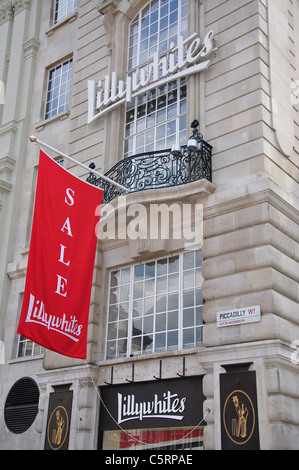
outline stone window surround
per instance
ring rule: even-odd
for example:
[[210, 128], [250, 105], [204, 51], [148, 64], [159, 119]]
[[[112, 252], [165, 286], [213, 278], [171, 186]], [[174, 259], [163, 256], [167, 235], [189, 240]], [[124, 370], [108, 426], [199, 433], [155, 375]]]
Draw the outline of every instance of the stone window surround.
[[57, 29], [68, 23], [72, 23], [73, 22], [77, 19], [78, 15], [78, 11], [76, 10], [73, 12], [68, 16], [64, 18], [60, 21], [54, 24], [50, 27], [46, 31], [45, 33], [48, 37], [54, 34]]

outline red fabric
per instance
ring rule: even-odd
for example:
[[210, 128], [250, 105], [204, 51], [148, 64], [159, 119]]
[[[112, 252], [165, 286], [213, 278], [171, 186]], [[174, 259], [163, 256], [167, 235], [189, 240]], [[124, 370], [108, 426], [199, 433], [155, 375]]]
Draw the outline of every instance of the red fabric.
[[97, 239], [96, 227], [98, 227], [99, 215], [96, 215], [96, 210], [102, 201], [103, 191], [84, 182], [72, 175], [40, 150], [40, 155], [36, 197], [25, 290], [18, 331], [20, 335], [31, 340], [40, 345], [64, 355], [76, 358], [86, 359], [86, 355], [88, 320], [94, 263]]
[[169, 429], [140, 430], [130, 431], [126, 432], [122, 431], [120, 437], [120, 449], [132, 447], [144, 444], [155, 444], [160, 443], [171, 442], [175, 445], [176, 441], [184, 441], [184, 439], [198, 438], [203, 436], [203, 429], [202, 428], [198, 429], [188, 430], [184, 429]]

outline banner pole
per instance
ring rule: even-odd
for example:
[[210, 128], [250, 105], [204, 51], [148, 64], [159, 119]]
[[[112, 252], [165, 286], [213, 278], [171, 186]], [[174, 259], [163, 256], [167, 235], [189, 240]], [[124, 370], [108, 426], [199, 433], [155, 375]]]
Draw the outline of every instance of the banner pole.
[[78, 165], [92, 173], [93, 173], [115, 186], [126, 192], [131, 192], [129, 189], [116, 182], [104, 175], [92, 169], [80, 162], [65, 154], [51, 146], [41, 141], [34, 136], [30, 136], [29, 138], [30, 142], [37, 143], [44, 147], [49, 149]]

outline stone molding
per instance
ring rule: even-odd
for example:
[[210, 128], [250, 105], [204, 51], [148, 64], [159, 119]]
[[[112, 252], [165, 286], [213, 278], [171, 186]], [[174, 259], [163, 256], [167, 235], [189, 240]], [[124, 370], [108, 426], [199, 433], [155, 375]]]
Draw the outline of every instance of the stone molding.
[[10, 20], [13, 16], [17, 14], [23, 10], [30, 7], [31, 3], [31, 0], [3, 0], [0, 4], [0, 25], [5, 22]]

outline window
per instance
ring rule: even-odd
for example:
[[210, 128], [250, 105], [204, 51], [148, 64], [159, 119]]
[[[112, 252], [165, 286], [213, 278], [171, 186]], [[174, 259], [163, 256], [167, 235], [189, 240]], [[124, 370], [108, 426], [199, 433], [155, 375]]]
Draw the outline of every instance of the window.
[[110, 278], [107, 336], [107, 347], [106, 358], [108, 359], [166, 351], [199, 346], [202, 341], [202, 281], [201, 268], [202, 260], [201, 251], [190, 252], [124, 268], [112, 272]]
[[[169, 148], [175, 143], [184, 144], [186, 139], [186, 79], [182, 78], [138, 95], [132, 102], [127, 104], [126, 115], [124, 154], [125, 157], [155, 150], [161, 150]], [[130, 28], [128, 68], [128, 74], [132, 75], [138, 70], [147, 70], [148, 63], [153, 60], [153, 55], [156, 51], [160, 57], [168, 56], [174, 45], [178, 44], [179, 36], [187, 37], [187, 27], [188, 9], [187, 0], [152, 0], [136, 17], [133, 21]]]
[[54, 22], [54, 24], [55, 24], [67, 17], [76, 10], [77, 4], [77, 0], [55, 0]]
[[71, 81], [72, 69], [72, 59], [70, 59], [57, 66], [49, 71], [48, 86], [45, 115], [45, 119], [48, 119], [68, 109], [69, 107], [69, 98]]
[[18, 345], [18, 350], [17, 357], [28, 357], [38, 355], [42, 353], [43, 349], [41, 346], [36, 344], [30, 340], [25, 338], [21, 336], [19, 336]]

